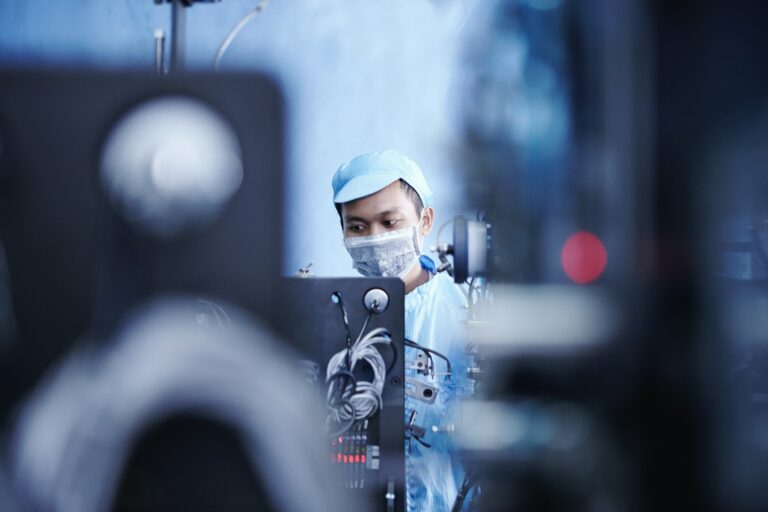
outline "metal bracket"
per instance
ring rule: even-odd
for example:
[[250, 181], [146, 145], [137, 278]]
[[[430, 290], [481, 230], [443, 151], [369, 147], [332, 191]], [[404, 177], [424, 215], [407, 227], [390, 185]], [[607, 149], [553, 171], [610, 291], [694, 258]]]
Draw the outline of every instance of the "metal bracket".
[[408, 396], [431, 404], [435, 402], [438, 393], [438, 389], [434, 387], [419, 381], [418, 379], [406, 378], [405, 394]]
[[420, 351], [417, 355], [416, 361], [412, 364], [407, 367], [411, 369], [415, 369], [418, 373], [429, 377], [432, 373], [432, 369], [429, 364], [429, 361], [424, 352]]

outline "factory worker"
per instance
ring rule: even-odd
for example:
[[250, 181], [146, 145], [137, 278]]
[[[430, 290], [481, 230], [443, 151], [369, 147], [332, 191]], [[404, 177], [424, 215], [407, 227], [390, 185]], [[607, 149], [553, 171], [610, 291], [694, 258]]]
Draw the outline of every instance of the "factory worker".
[[[448, 275], [435, 272], [435, 263], [422, 253], [424, 240], [433, 228], [435, 220], [431, 191], [418, 165], [397, 151], [388, 150], [359, 156], [340, 166], [332, 180], [335, 205], [340, 216], [345, 245], [351, 257], [354, 268], [364, 276], [399, 277], [405, 283], [405, 337], [448, 358], [452, 367], [451, 376], [446, 373], [447, 365], [437, 357], [433, 357], [434, 372], [427, 375], [417, 372], [414, 363], [420, 350], [408, 347], [406, 351], [406, 377], [417, 379], [438, 389], [436, 399], [431, 403], [406, 396], [405, 407], [405, 420], [417, 428], [407, 429], [406, 460], [407, 510], [412, 511], [438, 511], [451, 510], [463, 478], [463, 468], [452, 450], [448, 424], [449, 406], [467, 390], [465, 344], [466, 300], [464, 294]], [[426, 432], [421, 436], [415, 436], [413, 432]]]

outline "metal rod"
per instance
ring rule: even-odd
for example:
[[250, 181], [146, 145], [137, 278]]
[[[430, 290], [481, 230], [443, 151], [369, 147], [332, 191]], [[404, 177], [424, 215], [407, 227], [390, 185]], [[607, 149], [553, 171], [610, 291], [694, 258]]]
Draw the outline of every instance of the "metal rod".
[[172, 13], [171, 36], [171, 71], [175, 72], [182, 71], [184, 67], [184, 60], [186, 32], [186, 15], [185, 8], [182, 4], [182, 0], [172, 0]]
[[157, 29], [154, 34], [155, 42], [155, 70], [156, 74], [163, 74], [165, 65], [164, 60], [164, 50], [165, 34], [161, 29]]

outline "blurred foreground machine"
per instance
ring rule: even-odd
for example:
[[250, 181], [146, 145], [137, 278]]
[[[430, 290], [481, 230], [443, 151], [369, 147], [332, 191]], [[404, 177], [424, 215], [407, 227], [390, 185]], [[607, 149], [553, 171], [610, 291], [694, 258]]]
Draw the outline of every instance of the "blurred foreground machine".
[[469, 206], [483, 205], [484, 219], [493, 225], [493, 244], [488, 259], [488, 285], [471, 321], [482, 364], [477, 399], [464, 404], [455, 429], [468, 465], [476, 467], [477, 510], [596, 510], [607, 511], [684, 510], [765, 511], [768, 498], [761, 478], [768, 459], [765, 440], [765, 239], [765, 147], [768, 82], [763, 62], [768, 55], [768, 38], [761, 24], [768, 12], [755, 2], [685, 2], [501, 0], [477, 15], [478, 29], [468, 50], [465, 110]]
[[[109, 337], [127, 312], [158, 293], [184, 293], [221, 298], [268, 319], [273, 308], [270, 294], [260, 292], [275, 283], [281, 267], [281, 208], [283, 165], [282, 95], [269, 78], [256, 76], [185, 76], [161, 78], [131, 74], [43, 73], [5, 73], [0, 76], [0, 184], [0, 239], [3, 249], [5, 311], [11, 311], [15, 333], [3, 353], [0, 409], [4, 413], [54, 360], [80, 339]], [[275, 221], [252, 226], [254, 218], [271, 218]]]
[[273, 335], [276, 302], [272, 294], [280, 272], [282, 240], [283, 108], [280, 92], [268, 76], [182, 75], [164, 78], [125, 74], [7, 72], [0, 74], [0, 342], [0, 410], [6, 444], [0, 464], [0, 503], [29, 511], [176, 510], [269, 510], [284, 511], [366, 509], [352, 498], [331, 491], [337, 479], [327, 463], [320, 413], [305, 392], [294, 355]]

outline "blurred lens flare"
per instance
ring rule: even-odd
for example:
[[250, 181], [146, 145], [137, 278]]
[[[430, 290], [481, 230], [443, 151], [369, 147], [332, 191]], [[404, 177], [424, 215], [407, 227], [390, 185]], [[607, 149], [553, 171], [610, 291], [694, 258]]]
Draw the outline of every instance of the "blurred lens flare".
[[579, 231], [568, 238], [561, 252], [561, 261], [564, 271], [571, 280], [578, 284], [588, 284], [598, 279], [603, 273], [607, 264], [607, 252], [603, 243], [597, 236], [586, 231]]

